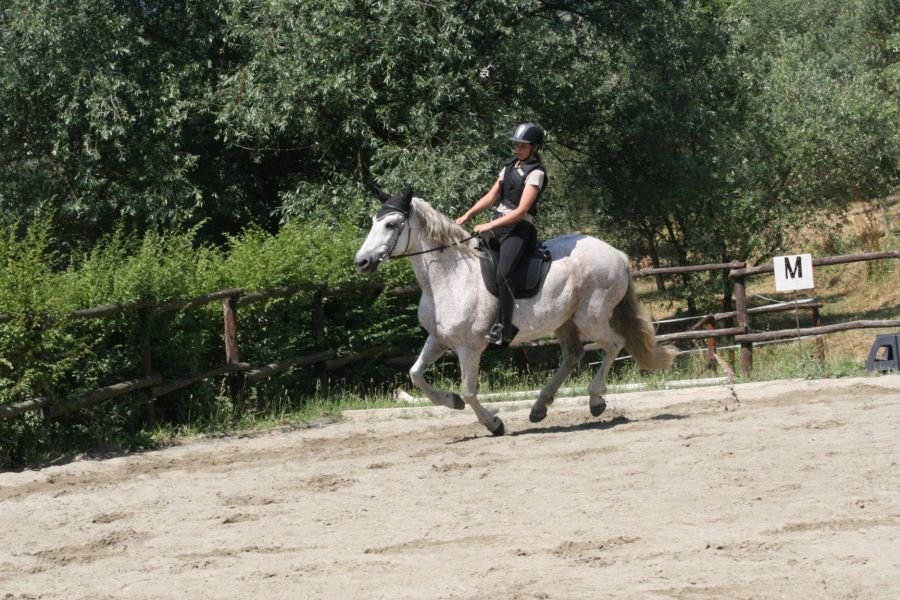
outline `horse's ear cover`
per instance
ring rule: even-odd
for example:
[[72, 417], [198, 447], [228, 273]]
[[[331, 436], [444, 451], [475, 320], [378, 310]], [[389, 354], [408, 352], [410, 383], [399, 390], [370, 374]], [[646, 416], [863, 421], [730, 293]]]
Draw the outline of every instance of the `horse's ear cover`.
[[405, 217], [409, 216], [412, 199], [412, 191], [410, 186], [409, 185], [401, 196], [392, 196], [380, 190], [377, 193], [382, 203], [382, 207], [376, 214], [376, 219], [380, 219], [391, 212], [401, 213]]

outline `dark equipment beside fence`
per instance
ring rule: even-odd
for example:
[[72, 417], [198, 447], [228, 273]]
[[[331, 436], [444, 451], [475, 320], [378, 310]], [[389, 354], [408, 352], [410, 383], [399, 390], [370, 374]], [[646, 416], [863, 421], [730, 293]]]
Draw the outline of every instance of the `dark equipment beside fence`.
[[[872, 372], [878, 371], [883, 372], [894, 370], [900, 372], [900, 333], [877, 334], [867, 359], [866, 364], [867, 371]], [[883, 359], [880, 351], [884, 350]]]

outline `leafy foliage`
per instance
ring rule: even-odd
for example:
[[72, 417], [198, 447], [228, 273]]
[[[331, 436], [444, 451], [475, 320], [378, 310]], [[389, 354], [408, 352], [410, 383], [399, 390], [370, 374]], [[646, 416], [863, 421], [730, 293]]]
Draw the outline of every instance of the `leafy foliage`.
[[[221, 303], [214, 303], [189, 311], [154, 315], [145, 330], [138, 313], [124, 313], [108, 319], [67, 319], [72, 310], [112, 303], [125, 304], [148, 297], [163, 301], [196, 297], [214, 290], [237, 286], [248, 292], [298, 284], [325, 283], [330, 286], [351, 285], [360, 281], [352, 269], [352, 256], [359, 241], [354, 229], [333, 230], [323, 226], [290, 223], [275, 236], [254, 228], [230, 238], [227, 250], [198, 244], [196, 230], [166, 236], [151, 232], [141, 237], [117, 230], [89, 250], [68, 258], [68, 269], [53, 271], [54, 253], [48, 246], [46, 222], [37, 222], [19, 236], [15, 226], [0, 227], [0, 258], [5, 266], [0, 272], [0, 312], [15, 317], [0, 328], [0, 406], [46, 396], [64, 404], [89, 391], [142, 375], [143, 340], [150, 340], [152, 368], [168, 382], [223, 364]], [[131, 437], [145, 425], [146, 395], [136, 392], [122, 400], [67, 414], [46, 427], [31, 413], [0, 423], [0, 465], [20, 464], [50, 450], [101, 445], [131, 431]], [[386, 341], [408, 340], [414, 335], [411, 299], [381, 298], [377, 291], [351, 288], [345, 293], [329, 296], [325, 304], [327, 328], [325, 344], [345, 354]], [[301, 294], [239, 309], [240, 358], [257, 366], [314, 351], [319, 342], [311, 337], [311, 294]], [[169, 423], [189, 423], [223, 414], [241, 415], [220, 392], [220, 382], [210, 380], [157, 400], [158, 417]], [[297, 395], [315, 395], [317, 382], [311, 369], [300, 369], [267, 386], [292, 389]], [[335, 374], [334, 387], [396, 376], [378, 367], [362, 367]], [[408, 265], [398, 262], [387, 268], [382, 281], [398, 284], [412, 281]]]

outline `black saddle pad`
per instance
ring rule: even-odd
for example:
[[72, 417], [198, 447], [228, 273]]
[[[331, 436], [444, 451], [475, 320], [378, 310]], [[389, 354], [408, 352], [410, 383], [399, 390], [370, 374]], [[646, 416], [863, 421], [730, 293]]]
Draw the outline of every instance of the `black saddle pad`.
[[[540, 243], [530, 255], [523, 258], [518, 267], [513, 273], [511, 278], [513, 289], [514, 298], [529, 298], [537, 294], [543, 283], [552, 261], [552, 257], [549, 250], [544, 245]], [[490, 250], [485, 243], [481, 247], [486, 256], [480, 260], [482, 277], [486, 287], [492, 295], [498, 296], [495, 273], [498, 260], [498, 253]]]

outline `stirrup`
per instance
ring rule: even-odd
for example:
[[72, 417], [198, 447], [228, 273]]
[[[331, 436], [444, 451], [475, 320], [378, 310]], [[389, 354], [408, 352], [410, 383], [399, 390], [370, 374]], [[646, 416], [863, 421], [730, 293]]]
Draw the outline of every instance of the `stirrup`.
[[498, 346], [503, 345], [503, 325], [497, 321], [492, 327], [489, 333], [485, 337], [489, 344]]
[[493, 325], [489, 333], [485, 338], [489, 342], [487, 343], [501, 347], [508, 346], [515, 337], [519, 330], [516, 326], [510, 325], [505, 327], [499, 322]]

